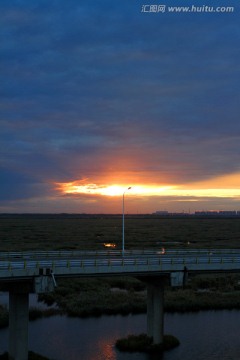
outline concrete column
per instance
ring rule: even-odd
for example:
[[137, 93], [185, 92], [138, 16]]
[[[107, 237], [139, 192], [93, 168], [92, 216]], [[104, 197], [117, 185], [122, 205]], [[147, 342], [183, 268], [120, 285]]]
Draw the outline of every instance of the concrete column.
[[154, 344], [158, 344], [163, 342], [164, 324], [164, 311], [163, 306], [164, 292], [164, 288], [163, 284], [159, 283], [160, 284], [154, 284], [150, 282], [147, 285], [147, 335], [154, 338], [153, 339]]
[[9, 294], [9, 360], [28, 360], [28, 332], [29, 310], [29, 296], [28, 292], [15, 292], [11, 291]]

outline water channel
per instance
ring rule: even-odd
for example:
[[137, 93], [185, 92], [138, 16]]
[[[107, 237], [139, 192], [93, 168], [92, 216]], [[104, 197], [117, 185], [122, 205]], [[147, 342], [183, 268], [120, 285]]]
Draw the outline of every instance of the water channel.
[[[126, 336], [131, 333], [138, 334], [146, 331], [146, 315], [112, 316], [104, 316], [96, 318], [70, 318], [63, 316], [55, 316], [48, 318], [31, 321], [29, 327], [29, 349], [55, 360], [168, 360], [240, 360], [240, 343], [239, 339], [240, 331], [240, 311], [227, 311], [204, 311], [196, 313], [177, 314], [165, 314], [165, 332], [174, 335], [181, 341], [180, 347], [165, 353], [161, 356], [153, 356], [137, 353], [133, 354], [117, 352], [114, 345], [117, 338]], [[0, 330], [0, 353], [7, 351], [8, 333], [7, 328]]]

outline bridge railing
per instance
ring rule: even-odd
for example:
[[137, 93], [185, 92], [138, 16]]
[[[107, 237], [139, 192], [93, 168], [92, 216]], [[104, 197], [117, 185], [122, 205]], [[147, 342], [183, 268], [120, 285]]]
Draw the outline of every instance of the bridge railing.
[[168, 251], [164, 254], [155, 250], [141, 252], [137, 251], [126, 251], [123, 255], [121, 251], [106, 252], [88, 252], [77, 251], [71, 252], [67, 251], [33, 252], [19, 252], [0, 253], [0, 280], [12, 278], [38, 276], [41, 274], [54, 273], [59, 276], [77, 276], [92, 275], [112, 273], [117, 274], [157, 272], [168, 272], [182, 271], [186, 268], [190, 271], [240, 271], [240, 250], [217, 250], [201, 249], [201, 251], [188, 251], [184, 250], [174, 250]]
[[[42, 251], [36, 250], [38, 251], [23, 251], [19, 252], [15, 251], [7, 252], [0, 252], [0, 261], [6, 259], [14, 260], [21, 259], [43, 259], [56, 258], [89, 257], [118, 257], [122, 256], [122, 250], [71, 250], [73, 251], [65, 250], [52, 250]], [[221, 256], [228, 255], [240, 255], [240, 249], [164, 249], [164, 252], [161, 248], [159, 249], [150, 249], [128, 250], [124, 251], [124, 257], [131, 256], [157, 256], [166, 255], [174, 257], [183, 256], [196, 255], [194, 256], [203, 255], [217, 255]]]
[[164, 256], [160, 257], [151, 257], [129, 258], [126, 257], [122, 258], [107, 258], [85, 259], [41, 259], [35, 260], [31, 259], [27, 260], [21, 260], [7, 261], [9, 260], [0, 261], [0, 277], [1, 275], [1, 270], [13, 270], [22, 269], [47, 268], [53, 268], [93, 267], [106, 267], [129, 266], [135, 266], [135, 267], [144, 265], [147, 266], [152, 266], [157, 265], [161, 266], [165, 264], [173, 265], [185, 265], [187, 266], [193, 264], [213, 264], [240, 263], [240, 255], [236, 256], [207, 256], [201, 257], [197, 256], [179, 257]]

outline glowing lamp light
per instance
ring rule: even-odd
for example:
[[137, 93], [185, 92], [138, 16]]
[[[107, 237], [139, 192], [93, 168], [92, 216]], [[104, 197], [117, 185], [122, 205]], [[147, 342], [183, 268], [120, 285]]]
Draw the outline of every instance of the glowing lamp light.
[[116, 244], [112, 243], [104, 243], [104, 247], [111, 248], [115, 248], [116, 246]]

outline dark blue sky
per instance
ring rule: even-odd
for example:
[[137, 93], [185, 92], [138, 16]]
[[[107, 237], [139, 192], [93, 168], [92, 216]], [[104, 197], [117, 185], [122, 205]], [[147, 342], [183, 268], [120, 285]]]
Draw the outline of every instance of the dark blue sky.
[[[211, 181], [211, 189], [233, 188], [237, 191], [231, 195], [212, 194], [196, 199], [194, 193], [144, 197], [136, 196], [129, 201], [129, 211], [154, 211], [158, 209], [215, 209], [230, 208], [239, 209], [240, 183], [240, 128], [239, 114], [240, 102], [240, 6], [238, 1], [227, 0], [209, 1], [167, 0], [163, 2], [131, 0], [98, 1], [60, 0], [50, 1], [2, 0], [0, 4], [0, 70], [1, 74], [0, 97], [0, 176], [0, 212], [120, 212], [119, 199], [105, 197], [98, 194], [73, 193], [64, 195], [55, 184], [73, 182], [100, 187], [116, 184], [126, 186], [130, 185], [171, 186], [192, 190], [206, 188], [206, 182]], [[167, 11], [167, 6], [193, 6], [235, 7], [232, 12], [196, 12], [180, 13]], [[165, 13], [141, 13], [142, 5], [166, 5]], [[219, 186], [219, 177], [225, 179]]]

